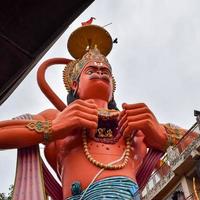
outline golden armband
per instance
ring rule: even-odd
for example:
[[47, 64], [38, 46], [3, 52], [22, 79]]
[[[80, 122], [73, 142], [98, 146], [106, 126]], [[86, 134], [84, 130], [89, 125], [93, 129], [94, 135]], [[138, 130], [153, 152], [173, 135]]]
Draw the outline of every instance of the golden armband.
[[52, 125], [51, 121], [47, 120], [49, 121], [35, 121], [31, 122], [25, 126], [28, 128], [28, 129], [36, 131], [38, 133], [43, 133], [44, 142], [46, 143], [50, 141], [52, 138]]
[[182, 137], [185, 133], [185, 131], [177, 126], [176, 126], [172, 124], [165, 124], [163, 125], [166, 131], [167, 135], [167, 142], [166, 147], [173, 146], [177, 144], [178, 142]]

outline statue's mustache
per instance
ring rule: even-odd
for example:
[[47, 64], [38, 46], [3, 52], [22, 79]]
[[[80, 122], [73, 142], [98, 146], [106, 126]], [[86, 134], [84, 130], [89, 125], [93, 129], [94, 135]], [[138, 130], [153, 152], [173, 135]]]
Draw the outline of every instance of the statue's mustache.
[[110, 79], [108, 75], [101, 75], [95, 74], [91, 74], [89, 77], [90, 81], [92, 79], [102, 79], [107, 81], [110, 82]]

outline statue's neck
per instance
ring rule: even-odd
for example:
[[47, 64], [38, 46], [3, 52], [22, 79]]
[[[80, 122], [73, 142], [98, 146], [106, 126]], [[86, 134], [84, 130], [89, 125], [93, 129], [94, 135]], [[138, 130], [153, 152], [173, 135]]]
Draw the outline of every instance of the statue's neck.
[[104, 100], [100, 99], [92, 99], [94, 100], [96, 105], [97, 105], [98, 108], [101, 108], [108, 109], [108, 102]]

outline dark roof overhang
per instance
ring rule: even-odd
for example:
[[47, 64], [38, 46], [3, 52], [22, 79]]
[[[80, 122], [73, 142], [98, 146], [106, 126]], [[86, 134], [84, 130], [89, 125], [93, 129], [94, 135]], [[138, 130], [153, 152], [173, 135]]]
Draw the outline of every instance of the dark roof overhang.
[[60, 1], [52, 0], [7, 0], [1, 2], [0, 11], [0, 105], [4, 102], [35, 65], [44, 54], [75, 19], [95, 0], [58, 0]]

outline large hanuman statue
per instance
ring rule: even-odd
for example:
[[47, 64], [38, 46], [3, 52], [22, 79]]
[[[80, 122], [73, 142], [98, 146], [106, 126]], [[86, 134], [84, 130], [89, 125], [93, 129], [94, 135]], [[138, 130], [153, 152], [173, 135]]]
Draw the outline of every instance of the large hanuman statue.
[[[45, 157], [58, 176], [62, 184], [62, 198], [66, 200], [83, 199], [90, 200], [109, 199], [139, 199], [138, 189], [144, 186], [157, 163], [169, 145], [175, 142], [176, 136], [173, 131], [173, 127], [166, 125], [161, 125], [146, 104], [142, 103], [137, 103], [131, 104], [123, 103], [121, 112], [117, 108], [114, 100], [115, 82], [112, 73], [112, 69], [106, 57], [112, 47], [112, 39], [108, 32], [102, 27], [90, 24], [86, 24], [73, 32], [70, 37], [68, 43], [68, 47], [69, 51], [76, 60], [60, 59], [51, 59], [45, 62], [40, 68], [38, 74], [38, 78], [40, 86], [49, 99], [53, 102], [57, 109], [53, 110], [46, 110], [36, 115], [26, 114], [12, 120], [0, 122], [0, 149], [19, 148], [18, 156], [22, 155], [17, 165], [18, 172], [15, 183], [14, 199], [45, 199], [45, 193], [40, 197], [40, 188], [31, 196], [32, 191], [44, 184], [43, 180], [37, 184], [38, 171], [42, 171], [40, 158], [34, 166], [36, 155], [29, 158], [34, 146], [40, 143], [45, 144]], [[59, 99], [46, 83], [44, 79], [44, 71], [48, 66], [55, 64], [66, 64], [64, 71], [64, 83], [69, 93], [67, 98], [68, 104], [67, 106]], [[52, 186], [47, 193], [55, 192], [55, 190], [60, 190]], [[27, 172], [24, 171], [26, 164], [29, 167]], [[24, 184], [25, 178], [29, 183]], [[24, 148], [26, 151], [20, 153]], [[49, 180], [49, 185], [53, 182]]]

